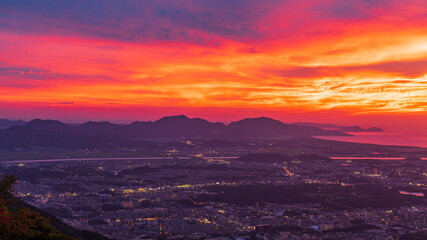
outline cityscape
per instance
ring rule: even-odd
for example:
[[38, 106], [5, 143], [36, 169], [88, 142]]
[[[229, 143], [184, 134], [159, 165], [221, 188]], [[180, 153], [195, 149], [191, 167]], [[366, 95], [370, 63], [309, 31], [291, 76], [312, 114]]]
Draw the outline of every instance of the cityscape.
[[[427, 161], [417, 157], [375, 157], [375, 151], [371, 157], [355, 156], [356, 152], [367, 154], [368, 149], [373, 147], [385, 147], [368, 144], [359, 146], [355, 152], [339, 153], [334, 157], [296, 152], [290, 156], [278, 152], [289, 151], [281, 140], [256, 140], [240, 141], [240, 146], [226, 142], [198, 139], [182, 139], [174, 143], [169, 142], [166, 152], [152, 152], [153, 157], [73, 158], [38, 160], [8, 160], [1, 162], [1, 172], [17, 176], [20, 182], [14, 188], [16, 197], [58, 218], [76, 229], [92, 231], [112, 239], [339, 239], [407, 239], [422, 238], [427, 225], [426, 191], [427, 177]], [[415, 155], [426, 152], [425, 148], [411, 148], [397, 147], [401, 153]], [[128, 148], [121, 151], [134, 153], [139, 150], [135, 148]], [[100, 149], [82, 151], [89, 156]], [[317, 140], [326, 144], [334, 144], [329, 140]], [[295, 143], [299, 138], [289, 139]]]
[[0, 240], [352, 240], [427, 240], [427, 0], [421, 0], [147, 0], [0, 0]]

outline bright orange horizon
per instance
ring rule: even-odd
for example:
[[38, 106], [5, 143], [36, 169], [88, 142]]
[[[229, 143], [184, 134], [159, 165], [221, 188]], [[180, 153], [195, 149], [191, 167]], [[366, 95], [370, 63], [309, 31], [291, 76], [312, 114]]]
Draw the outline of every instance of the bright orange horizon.
[[88, 119], [117, 121], [152, 120], [165, 115], [185, 114], [192, 117], [202, 117], [212, 121], [231, 121], [246, 117], [267, 116], [287, 122], [301, 121], [356, 124], [364, 126], [427, 128], [427, 20], [427, 4], [423, 0], [395, 1], [356, 0], [352, 1], [318, 0], [314, 1], [189, 1], [155, 1], [151, 2], [121, 1], [41, 1], [37, 3], [7, 0], [0, 2], [0, 118], [50, 118], [73, 121]]

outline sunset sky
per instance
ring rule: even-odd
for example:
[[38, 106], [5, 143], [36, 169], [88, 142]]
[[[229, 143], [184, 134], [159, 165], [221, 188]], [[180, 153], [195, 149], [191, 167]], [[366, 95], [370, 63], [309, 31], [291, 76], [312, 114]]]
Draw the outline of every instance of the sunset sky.
[[185, 114], [192, 117], [201, 117], [213, 121], [230, 121], [252, 116], [268, 116], [287, 122], [302, 121], [358, 124], [362, 126], [406, 126], [427, 128], [427, 0], [313, 0], [297, 1], [291, 0], [267, 1], [253, 0], [231, 1], [182, 0], [130, 1], [100, 0], [96, 1], [46, 0], [34, 1], [0, 0], [0, 118], [51, 118], [72, 121], [92, 119], [125, 122], [136, 120], [154, 120], [165, 115]]

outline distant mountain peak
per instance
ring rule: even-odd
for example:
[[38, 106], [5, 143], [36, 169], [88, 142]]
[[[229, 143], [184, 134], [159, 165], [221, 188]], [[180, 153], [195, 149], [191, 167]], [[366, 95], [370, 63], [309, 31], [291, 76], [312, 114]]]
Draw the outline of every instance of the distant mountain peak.
[[200, 118], [190, 118], [184, 115], [177, 115], [173, 116], [166, 116], [152, 123], [157, 124], [197, 124], [210, 125], [212, 124], [218, 126], [220, 125], [225, 126], [223, 123], [218, 123], [220, 122], [214, 123], [210, 122], [207, 120]]
[[331, 129], [338, 130], [344, 132], [383, 132], [383, 129], [377, 127], [373, 127], [365, 129], [361, 127], [356, 125], [352, 126], [345, 126], [333, 124], [326, 124], [320, 123], [322, 124], [317, 123], [307, 122], [296, 122], [292, 124], [294, 125], [315, 127], [323, 129]]
[[47, 120], [37, 119], [33, 119], [33, 120], [24, 125], [24, 127], [51, 127], [67, 126], [66, 124], [56, 120]]
[[267, 124], [265, 123], [271, 124], [288, 125], [278, 120], [262, 116], [263, 117], [247, 118], [234, 122], [230, 123], [229, 126], [245, 124], [259, 124], [257, 123]]
[[171, 120], [187, 120], [191, 119], [184, 115], [174, 115], [172, 116], [166, 116], [156, 121], [156, 122], [160, 121]]
[[371, 132], [383, 132], [385, 131], [381, 128], [376, 127], [373, 127], [366, 129], [366, 131]]
[[280, 122], [279, 120], [275, 120], [275, 119], [263, 116], [259, 116], [261, 117], [245, 118], [239, 121], [276, 121]]
[[15, 126], [23, 126], [27, 123], [21, 120], [12, 120], [4, 119], [0, 119], [0, 129], [5, 129]]
[[359, 126], [353, 126], [349, 127], [345, 127], [341, 129], [341, 131], [346, 132], [383, 132], [383, 129], [377, 127], [367, 128], [369, 129], [364, 129]]
[[49, 133], [61, 131], [61, 132], [67, 130], [71, 127], [64, 123], [56, 120], [49, 120], [35, 119], [25, 124], [22, 128], [23, 130], [27, 130], [30, 132], [42, 132]]

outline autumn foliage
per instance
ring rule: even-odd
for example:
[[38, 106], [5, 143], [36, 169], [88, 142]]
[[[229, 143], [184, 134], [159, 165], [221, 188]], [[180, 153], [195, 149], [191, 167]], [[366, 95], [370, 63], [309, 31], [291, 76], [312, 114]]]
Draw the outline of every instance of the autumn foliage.
[[3, 175], [0, 181], [0, 240], [15, 240], [38, 239], [55, 240], [57, 239], [66, 240], [71, 238], [61, 233], [51, 226], [46, 219], [40, 216], [37, 212], [26, 209], [14, 208], [13, 205], [14, 198], [11, 193], [13, 190], [13, 186], [17, 181], [16, 177], [13, 176]]

